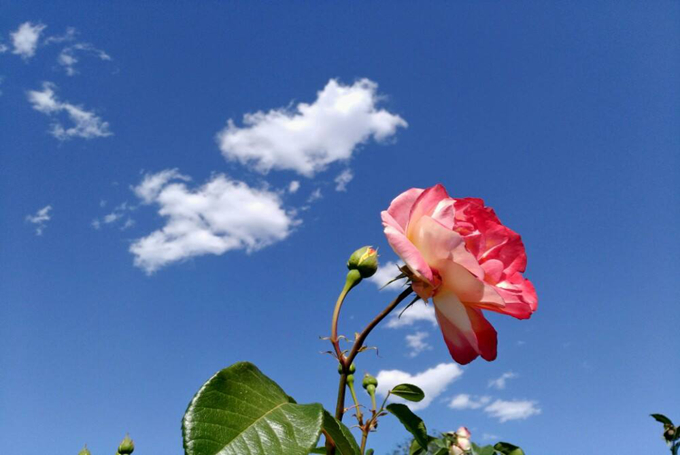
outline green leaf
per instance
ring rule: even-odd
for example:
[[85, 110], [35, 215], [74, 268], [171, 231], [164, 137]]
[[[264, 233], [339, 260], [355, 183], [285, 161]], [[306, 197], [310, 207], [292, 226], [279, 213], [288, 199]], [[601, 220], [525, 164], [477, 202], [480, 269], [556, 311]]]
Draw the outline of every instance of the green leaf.
[[665, 425], [673, 425], [672, 421], [664, 415], [660, 414], [651, 414], [651, 418], [652, 417], [657, 421]]
[[507, 455], [525, 455], [523, 450], [517, 446], [512, 444], [503, 442], [498, 442], [494, 447], [494, 449], [502, 454]]
[[394, 395], [398, 396], [409, 401], [415, 402], [419, 402], [423, 399], [425, 395], [423, 391], [418, 387], [414, 385], [410, 384], [399, 384], [393, 388], [390, 392]]
[[367, 450], [365, 455], [374, 455], [374, 451], [373, 449], [369, 449]]
[[426, 450], [422, 448], [418, 442], [414, 439], [413, 439], [410, 446], [409, 451], [409, 455], [424, 455], [426, 454]]
[[325, 447], [317, 447], [310, 452], [310, 454], [323, 454], [325, 455], [327, 452]]
[[426, 450], [429, 442], [429, 437], [424, 422], [410, 410], [407, 406], [402, 404], [392, 403], [385, 408], [388, 411], [397, 417], [405, 428], [408, 431], [413, 435], [420, 447]]
[[299, 405], [276, 384], [251, 363], [241, 362], [219, 371], [202, 386], [191, 401], [182, 422], [185, 455], [240, 455], [246, 453], [254, 455], [307, 455], [314, 449], [319, 438], [324, 418], [324, 410], [320, 404]]
[[434, 451], [434, 455], [449, 455], [449, 449], [443, 448], [441, 448], [435, 452]]
[[323, 429], [324, 433], [334, 441], [336, 448], [336, 454], [341, 455], [356, 455], [360, 454], [360, 449], [349, 429], [343, 424], [336, 419], [331, 414], [324, 410]]
[[481, 447], [476, 445], [477, 444], [472, 443], [473, 450], [473, 454], [476, 455], [495, 455], [496, 452], [493, 446], [489, 445]]

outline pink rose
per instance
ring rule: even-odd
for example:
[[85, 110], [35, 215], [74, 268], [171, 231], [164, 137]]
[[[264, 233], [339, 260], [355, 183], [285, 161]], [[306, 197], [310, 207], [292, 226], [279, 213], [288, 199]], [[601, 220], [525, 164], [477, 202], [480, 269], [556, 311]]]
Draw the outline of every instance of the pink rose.
[[436, 317], [453, 360], [461, 364], [467, 364], [479, 356], [489, 361], [497, 357], [497, 333], [483, 315], [482, 309], [510, 315], [520, 319], [528, 319], [537, 308], [537, 297], [533, 285], [521, 275], [526, 266], [526, 254], [520, 235], [502, 225], [492, 209], [484, 206], [483, 200], [474, 198], [455, 199], [450, 197], [443, 186], [439, 184], [426, 190], [414, 188], [399, 195], [381, 215], [388, 242], [407, 265], [414, 291], [424, 300], [433, 299]]

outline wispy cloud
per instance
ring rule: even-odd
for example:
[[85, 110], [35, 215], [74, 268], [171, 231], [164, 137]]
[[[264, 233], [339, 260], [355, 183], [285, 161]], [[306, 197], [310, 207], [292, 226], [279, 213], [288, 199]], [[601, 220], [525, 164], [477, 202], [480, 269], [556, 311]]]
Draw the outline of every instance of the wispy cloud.
[[489, 396], [474, 396], [467, 394], [458, 394], [452, 398], [448, 405], [449, 408], [460, 410], [471, 409], [478, 409], [490, 403], [492, 398]]
[[55, 93], [56, 86], [49, 82], [44, 82], [42, 91], [27, 91], [28, 99], [34, 109], [51, 117], [55, 116], [62, 112], [66, 113], [73, 126], [66, 128], [58, 121], [53, 122], [50, 132], [54, 137], [60, 140], [66, 140], [74, 137], [78, 137], [88, 139], [111, 136], [113, 133], [110, 131], [108, 122], [106, 122], [92, 112], [86, 110], [82, 107], [67, 102], [63, 102], [58, 99]]
[[419, 331], [412, 334], [406, 335], [405, 339], [408, 347], [410, 348], [408, 355], [410, 357], [415, 357], [425, 350], [431, 350], [432, 346], [425, 340], [429, 335], [429, 333], [421, 331]]
[[[378, 384], [377, 393], [383, 396], [392, 388], [401, 383], [411, 383], [421, 388], [425, 392], [425, 397], [421, 402], [415, 403], [408, 402], [409, 407], [413, 410], [424, 409], [430, 405], [449, 385], [463, 374], [463, 370], [456, 364], [452, 363], [443, 363], [425, 371], [413, 375], [403, 371], [397, 370], [386, 370], [380, 371], [376, 377]], [[393, 399], [397, 402], [404, 402], [400, 399]]]
[[92, 44], [86, 43], [77, 43], [73, 45], [65, 47], [59, 54], [57, 58], [58, 64], [63, 68], [67, 75], [72, 76], [78, 74], [76, 67], [76, 65], [79, 61], [77, 54], [81, 53], [90, 54], [102, 60], [108, 61], [112, 60], [110, 56], [107, 53], [100, 49], [95, 48]]
[[323, 198], [323, 196], [322, 192], [320, 188], [316, 188], [310, 195], [307, 200], [307, 204], [314, 202]]
[[347, 168], [340, 173], [334, 180], [336, 184], [335, 191], [343, 192], [347, 190], [347, 186], [351, 181], [353, 179], [354, 175], [351, 169]]
[[26, 215], [26, 221], [35, 225], [35, 231], [36, 235], [40, 236], [42, 235], [48, 221], [50, 221], [51, 217], [50, 213], [52, 209], [52, 205], [48, 205], [38, 210], [34, 215]]
[[483, 410], [492, 418], [496, 418], [502, 423], [513, 420], [523, 420], [535, 415], [541, 414], [541, 410], [536, 401], [522, 400], [513, 400], [509, 401], [497, 399]]
[[363, 79], [351, 85], [343, 85], [335, 79], [331, 79], [312, 104], [300, 103], [293, 109], [283, 108], [244, 115], [243, 127], [238, 127], [231, 119], [218, 136], [218, 143], [226, 159], [236, 161], [251, 166], [262, 174], [272, 170], [291, 170], [310, 178], [333, 162], [350, 159], [357, 146], [372, 138], [380, 142], [394, 135], [398, 127], [406, 127], [407, 123], [399, 116], [377, 107], [381, 98], [377, 93], [377, 84], [367, 79]]
[[518, 374], [511, 372], [506, 372], [499, 377], [495, 379], [490, 380], [487, 387], [494, 388], [500, 390], [505, 389], [507, 380], [512, 379], [518, 377]]
[[18, 29], [10, 34], [13, 47], [13, 54], [16, 54], [27, 60], [34, 56], [39, 42], [40, 36], [46, 27], [46, 25], [40, 23], [36, 24], [30, 22], [26, 22], [21, 24]]
[[[134, 211], [137, 207], [129, 205], [126, 201], [117, 206], [109, 213], [103, 216], [101, 219], [97, 218], [91, 222], [92, 227], [99, 230], [103, 224], [113, 224], [124, 219], [126, 219], [124, 223], [120, 223], [120, 230], [125, 230], [133, 226], [136, 222], [129, 216], [129, 212]], [[105, 205], [105, 201], [101, 201], [99, 206], [104, 207]], [[104, 202], [103, 206], [101, 202]]]
[[394, 329], [411, 326], [418, 322], [423, 321], [428, 322], [435, 326], [437, 325], [434, 309], [432, 305], [427, 305], [421, 301], [417, 301], [410, 307], [403, 312], [400, 317], [396, 314], [390, 317], [386, 323], [385, 327]]
[[159, 214], [167, 219], [165, 226], [134, 242], [129, 249], [135, 255], [134, 264], [150, 274], [171, 263], [206, 254], [220, 255], [228, 251], [243, 249], [249, 252], [255, 251], [287, 238], [298, 221], [284, 209], [278, 194], [264, 189], [253, 188], [242, 182], [232, 180], [221, 174], [216, 175], [198, 188], [188, 188], [185, 182], [190, 179], [174, 170], [166, 170], [156, 174], [146, 175], [141, 183], [135, 188], [135, 192], [145, 204], [158, 204]]

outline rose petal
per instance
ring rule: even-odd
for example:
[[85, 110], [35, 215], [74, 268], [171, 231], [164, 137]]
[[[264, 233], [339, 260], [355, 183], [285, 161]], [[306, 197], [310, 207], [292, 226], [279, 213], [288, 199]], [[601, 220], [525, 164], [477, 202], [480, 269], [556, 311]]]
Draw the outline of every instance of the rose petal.
[[411, 211], [413, 205], [419, 196], [423, 193], [424, 189], [412, 188], [402, 193], [392, 201], [387, 211], [405, 231]]
[[387, 223], [384, 216], [383, 221], [385, 234], [390, 245], [397, 254], [406, 264], [417, 277], [425, 280], [430, 283], [434, 282], [432, 270], [419, 251], [404, 234], [392, 225]]
[[444, 289], [434, 296], [433, 300], [435, 304], [435, 314], [450, 353], [455, 361], [463, 365], [469, 363], [480, 355], [486, 360], [491, 361], [496, 358], [497, 335], [495, 330], [478, 309], [471, 308], [461, 303], [457, 296], [448, 290]]
[[411, 241], [420, 251], [425, 259], [431, 267], [438, 269], [446, 267], [447, 263], [453, 261], [461, 265], [477, 276], [484, 277], [484, 272], [474, 256], [466, 249], [464, 239], [456, 232], [448, 229], [432, 218], [428, 216], [423, 216], [413, 226], [413, 234], [408, 236]]
[[433, 213], [439, 202], [445, 199], [450, 199], [445, 189], [440, 183], [434, 186], [427, 189], [421, 193], [412, 206], [406, 230], [407, 236], [411, 237], [411, 226], [419, 221], [420, 218], [425, 215], [429, 216]]
[[442, 334], [451, 356], [457, 362], [464, 365], [469, 363], [479, 356], [479, 349], [473, 329], [466, 310], [464, 306], [452, 292], [443, 291], [434, 296], [433, 300], [435, 304], [435, 314], [441, 330]]

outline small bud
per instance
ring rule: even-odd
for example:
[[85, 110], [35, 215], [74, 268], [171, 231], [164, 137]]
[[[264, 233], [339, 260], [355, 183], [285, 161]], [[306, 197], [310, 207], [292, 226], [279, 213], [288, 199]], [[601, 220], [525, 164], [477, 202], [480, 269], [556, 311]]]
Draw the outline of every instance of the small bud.
[[374, 275], [378, 268], [378, 256], [376, 250], [369, 246], [365, 246], [355, 251], [348, 260], [347, 266], [349, 270], [358, 270], [362, 278], [368, 278]]
[[[356, 368], [354, 364], [355, 363], [352, 363], [349, 368], [349, 374], [353, 374], [356, 372]], [[343, 374], [343, 369], [342, 364], [339, 363], [338, 366], [338, 372], [339, 374]]]
[[80, 451], [78, 455], [91, 455], [91, 453], [87, 447], [87, 445], [85, 445], [83, 449]]
[[676, 436], [676, 432], [680, 430], [672, 425], [664, 425], [665, 430], [663, 435], [665, 440], [669, 443], [673, 442], [675, 440]]
[[133, 440], [127, 434], [121, 443], [118, 448], [118, 453], [122, 455], [132, 454], [134, 450], [134, 445]]
[[370, 392], [368, 387], [372, 387], [373, 392], [374, 391], [378, 384], [378, 382], [376, 378], [367, 373], [364, 376], [362, 383], [363, 388]]

